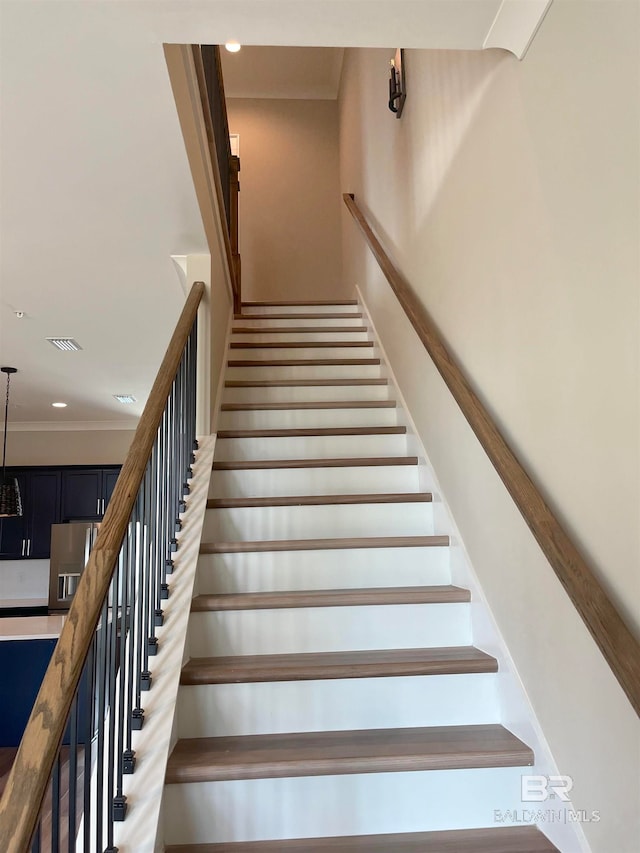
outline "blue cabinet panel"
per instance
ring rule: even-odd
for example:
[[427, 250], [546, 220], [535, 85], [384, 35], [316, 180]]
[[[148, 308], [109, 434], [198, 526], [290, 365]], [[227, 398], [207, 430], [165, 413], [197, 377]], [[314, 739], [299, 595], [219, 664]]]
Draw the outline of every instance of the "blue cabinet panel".
[[[48, 665], [56, 644], [57, 639], [0, 640], [0, 747], [18, 746], [21, 739]], [[80, 683], [78, 710], [78, 742], [83, 743], [87, 727], [90, 704], [88, 694], [89, 681], [85, 670]], [[69, 743], [68, 726], [63, 739], [63, 743]]]

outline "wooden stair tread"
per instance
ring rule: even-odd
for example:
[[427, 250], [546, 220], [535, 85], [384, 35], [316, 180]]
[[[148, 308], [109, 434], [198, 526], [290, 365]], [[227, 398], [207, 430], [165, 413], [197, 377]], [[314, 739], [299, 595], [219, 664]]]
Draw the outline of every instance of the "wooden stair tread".
[[374, 548], [421, 547], [441, 547], [450, 545], [449, 537], [445, 535], [433, 535], [429, 536], [413, 536], [350, 538], [278, 540], [268, 540], [201, 543], [200, 550], [202, 554], [313, 550], [367, 549]]
[[534, 826], [506, 826], [485, 828], [360, 836], [287, 839], [247, 842], [166, 846], [165, 853], [323, 853], [328, 850], [337, 853], [558, 853], [558, 849]]
[[262, 328], [256, 327], [250, 327], [236, 326], [232, 328], [232, 334], [249, 334], [298, 333], [323, 333], [366, 332], [369, 327], [362, 325], [356, 326], [278, 326], [280, 327], [271, 326]]
[[259, 438], [282, 437], [313, 437], [381, 435], [404, 435], [407, 431], [406, 426], [376, 426], [372, 427], [330, 427], [310, 428], [242, 429], [218, 430], [217, 439]]
[[166, 783], [194, 782], [364, 773], [522, 766], [533, 765], [533, 751], [500, 724], [475, 725], [296, 733], [180, 739], [168, 761]]
[[279, 342], [236, 342], [232, 341], [229, 345], [231, 349], [267, 349], [326, 348], [373, 348], [374, 345], [372, 341], [311, 341], [307, 342], [303, 341]]
[[247, 403], [230, 403], [222, 404], [221, 411], [276, 411], [329, 409], [340, 409], [397, 408], [396, 400], [373, 400], [359, 401], [326, 401], [304, 402], [269, 402]]
[[252, 507], [277, 507], [300, 506], [365, 504], [396, 503], [415, 503], [432, 501], [432, 494], [427, 492], [408, 493], [347, 494], [327, 495], [307, 495], [272, 497], [211, 498], [207, 500], [207, 509], [247, 508]]
[[203, 594], [196, 596], [192, 601], [191, 612], [204, 612], [238, 610], [280, 609], [324, 607], [387, 605], [409, 604], [466, 603], [470, 601], [470, 590], [450, 585], [438, 585], [436, 586], [419, 586], [307, 590], [243, 593]]
[[257, 469], [347, 467], [403, 466], [412, 466], [418, 464], [418, 457], [411, 457], [395, 456], [391, 457], [349, 457], [310, 459], [253, 460], [213, 461], [213, 470], [252, 470]]
[[205, 658], [193, 658], [182, 668], [181, 685], [191, 685], [332, 679], [385, 677], [480, 673], [493, 673], [498, 671], [497, 660], [472, 646], [417, 649], [373, 650], [291, 654], [233, 656]]
[[255, 359], [231, 359], [227, 361], [228, 367], [259, 367], [314, 366], [374, 366], [380, 364], [380, 358], [319, 358], [313, 359], [294, 358], [290, 359], [273, 359], [269, 360]]
[[320, 300], [284, 301], [252, 301], [242, 302], [241, 308], [250, 307], [281, 307], [316, 306], [331, 306], [358, 305], [357, 299], [345, 299], [341, 300], [337, 299], [335, 300]]
[[294, 320], [325, 319], [361, 319], [363, 316], [362, 312], [348, 312], [311, 312], [305, 313], [293, 312], [289, 313], [241, 314], [234, 314], [234, 320], [276, 320], [290, 319]]
[[230, 388], [271, 387], [312, 387], [351, 386], [372, 385], [379, 386], [388, 385], [388, 379], [376, 377], [371, 378], [333, 379], [295, 379], [287, 380], [283, 379], [267, 380], [229, 380], [225, 381], [225, 387]]

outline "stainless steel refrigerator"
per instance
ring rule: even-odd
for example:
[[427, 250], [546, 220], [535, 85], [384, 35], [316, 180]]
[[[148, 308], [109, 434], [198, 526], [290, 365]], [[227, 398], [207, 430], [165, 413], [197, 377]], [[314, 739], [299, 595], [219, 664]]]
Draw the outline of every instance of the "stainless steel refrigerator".
[[49, 593], [49, 612], [64, 612], [68, 610], [82, 572], [88, 560], [90, 551], [96, 538], [101, 523], [85, 521], [51, 525], [51, 547]]

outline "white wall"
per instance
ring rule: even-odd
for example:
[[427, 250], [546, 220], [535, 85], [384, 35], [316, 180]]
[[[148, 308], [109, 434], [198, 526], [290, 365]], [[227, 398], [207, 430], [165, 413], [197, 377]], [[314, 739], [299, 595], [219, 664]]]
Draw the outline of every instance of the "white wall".
[[229, 132], [240, 134], [240, 251], [242, 259], [242, 300], [305, 300], [339, 298], [346, 296], [341, 273], [338, 119], [337, 101], [331, 100], [274, 99], [228, 99]]
[[[638, 5], [632, 2], [569, 2], [555, 1], [523, 63], [502, 52], [407, 51], [408, 100], [400, 122], [387, 111], [387, 61], [394, 50], [347, 50], [340, 98], [341, 191], [353, 191], [390, 253], [428, 309], [503, 430], [631, 623], [640, 628], [640, 403], [638, 251]], [[638, 764], [640, 737], [638, 720], [415, 336], [346, 212], [343, 216], [345, 282], [360, 284], [489, 601], [561, 771], [575, 777], [575, 807], [601, 810], [601, 821], [583, 826], [595, 852], [633, 853], [640, 837]]]
[[64, 465], [106, 465], [123, 463], [134, 435], [135, 430], [29, 430], [9, 430], [7, 441], [9, 462], [13, 466]]

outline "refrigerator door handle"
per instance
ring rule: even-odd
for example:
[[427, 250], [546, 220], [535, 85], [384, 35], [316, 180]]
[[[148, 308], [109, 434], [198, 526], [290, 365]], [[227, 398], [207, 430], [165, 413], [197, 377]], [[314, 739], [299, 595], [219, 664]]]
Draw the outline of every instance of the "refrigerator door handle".
[[85, 533], [84, 558], [84, 568], [87, 565], [92, 545], [92, 526], [87, 526]]

